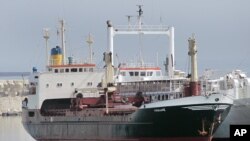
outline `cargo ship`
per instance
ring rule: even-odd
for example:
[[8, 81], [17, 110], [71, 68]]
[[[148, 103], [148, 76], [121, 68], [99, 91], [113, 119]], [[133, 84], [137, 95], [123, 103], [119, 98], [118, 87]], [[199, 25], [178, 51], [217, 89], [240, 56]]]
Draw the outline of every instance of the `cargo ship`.
[[[142, 25], [141, 19], [143, 12], [139, 5], [138, 24], [134, 26], [113, 26], [111, 21], [107, 21], [108, 51], [104, 53], [104, 59], [105, 64], [104, 69], [98, 69], [91, 59], [92, 52], [90, 50], [90, 61], [83, 63], [77, 63], [70, 57], [66, 61], [66, 56], [64, 36], [64, 22], [61, 20], [62, 47], [52, 48], [50, 57], [48, 56], [47, 72], [38, 72], [35, 68], [30, 76], [29, 87], [29, 95], [22, 113], [22, 122], [27, 132], [35, 139], [39, 141], [57, 141], [61, 140], [68, 141], [91, 140], [154, 140], [177, 140], [208, 141], [212, 139], [213, 134], [226, 117], [233, 103], [233, 101], [228, 94], [221, 92], [216, 92], [204, 94], [201, 93], [201, 85], [198, 80], [197, 65], [197, 53], [196, 42], [194, 36], [189, 38], [189, 55], [191, 59], [191, 76], [187, 78], [183, 72], [175, 69], [174, 58], [174, 27], [162, 26], [152, 26]], [[134, 64], [123, 63], [114, 69], [114, 57], [113, 37], [120, 34], [133, 34], [141, 36], [149, 34], [158, 35], [166, 35], [169, 39], [169, 48], [168, 56], [165, 67], [166, 75], [163, 75], [160, 67], [147, 64], [142, 61]], [[47, 32], [44, 37], [47, 41], [49, 37]], [[90, 45], [92, 40], [87, 40]]]
[[205, 80], [204, 83], [204, 92], [206, 91], [212, 93], [213, 91], [226, 90], [227, 90], [227, 93], [231, 93], [232, 98], [234, 99], [234, 103], [227, 117], [214, 134], [214, 141], [227, 140], [229, 140], [230, 136], [230, 125], [249, 125], [250, 123], [250, 92], [250, 79], [245, 72], [244, 72], [240, 70], [234, 70], [231, 72], [227, 73], [223, 76], [218, 78], [218, 76], [215, 77], [210, 74], [216, 74], [216, 71], [209, 70], [204, 74], [208, 74], [211, 76], [207, 76], [207, 78], [200, 80]]

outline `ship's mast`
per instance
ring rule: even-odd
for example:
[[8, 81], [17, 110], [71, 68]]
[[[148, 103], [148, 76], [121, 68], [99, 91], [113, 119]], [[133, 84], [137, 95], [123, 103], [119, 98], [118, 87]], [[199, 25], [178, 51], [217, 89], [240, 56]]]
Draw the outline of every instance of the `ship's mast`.
[[60, 20], [61, 28], [61, 43], [63, 51], [63, 64], [66, 64], [66, 55], [65, 40], [65, 33], [64, 35], [65, 31], [65, 26], [64, 28], [65, 21], [64, 20]]
[[175, 47], [174, 42], [174, 36], [175, 38], [174, 31], [174, 27], [169, 27], [169, 46], [168, 61], [168, 75], [172, 78], [174, 75], [175, 66], [174, 61], [175, 63], [175, 58], [174, 53], [175, 52], [174, 48], [175, 50], [174, 45]]
[[188, 39], [189, 45], [189, 50], [188, 54], [190, 55], [191, 59], [191, 78], [190, 82], [191, 94], [197, 96], [195, 95], [199, 95], [199, 89], [198, 78], [197, 63], [197, 50], [195, 38], [193, 33], [193, 36]]
[[191, 58], [191, 82], [198, 82], [198, 78], [197, 67], [197, 49], [194, 35], [191, 35], [193, 36], [188, 39], [189, 45], [189, 53], [188, 53]]
[[112, 59], [113, 61], [112, 54], [111, 52], [106, 52], [104, 53], [105, 69], [106, 67], [105, 72], [104, 81], [102, 85], [103, 86], [106, 99], [105, 102], [106, 100], [106, 114], [110, 113], [109, 112], [109, 103], [108, 101], [109, 93], [114, 93], [112, 92], [116, 91], [116, 87], [114, 85], [114, 68], [112, 64]]
[[[137, 5], [139, 9], [140, 10], [136, 12], [138, 12], [138, 30], [141, 31], [142, 29], [142, 16], [143, 12], [142, 9], [142, 5]], [[140, 41], [139, 49], [140, 65], [143, 66], [144, 64], [144, 63], [142, 55], [142, 45], [143, 47], [142, 42], [142, 34], [139, 34], [139, 43]]]
[[114, 64], [113, 57], [114, 59], [113, 54], [114, 54], [113, 51], [114, 50], [113, 47], [113, 43], [114, 33], [114, 29], [112, 25], [111, 21], [107, 21], [108, 33], [107, 32], [108, 36], [107, 35], [108, 39], [108, 49], [110, 53], [111, 51], [111, 55], [112, 61], [111, 59], [111, 63], [114, 67]]
[[43, 36], [45, 40], [46, 54], [46, 65], [47, 63], [46, 67], [48, 67], [50, 65], [49, 58], [49, 51], [48, 44], [48, 40], [50, 36], [49, 35], [49, 29], [48, 28], [44, 28], [43, 31], [44, 36], [43, 34]]
[[[113, 26], [111, 23], [111, 21], [107, 21], [108, 33], [108, 49], [112, 54], [112, 59], [113, 57], [113, 53], [114, 49], [113, 48], [113, 39], [115, 35], [123, 35], [121, 34], [128, 35], [134, 34], [141, 35], [148, 35], [146, 34], [155, 35], [167, 35], [168, 38], [169, 36], [169, 44], [168, 59], [167, 66], [168, 70], [168, 74], [169, 78], [173, 78], [174, 77], [174, 73], [175, 67], [174, 62], [175, 58], [174, 53], [174, 27], [164, 26], [165, 25], [153, 26], [148, 26], [144, 25], [142, 26], [141, 22], [141, 18], [143, 11], [141, 10], [141, 6], [139, 6], [139, 18], [138, 16], [139, 22], [139, 26], [135, 28], [134, 27], [128, 28], [123, 28], [129, 26], [116, 26], [115, 30]], [[113, 58], [112, 60], [112, 66], [113, 64]]]
[[89, 49], [89, 62], [90, 64], [93, 63], [93, 58], [92, 45], [94, 41], [93, 38], [89, 32], [88, 38], [87, 36], [86, 42], [88, 43]]

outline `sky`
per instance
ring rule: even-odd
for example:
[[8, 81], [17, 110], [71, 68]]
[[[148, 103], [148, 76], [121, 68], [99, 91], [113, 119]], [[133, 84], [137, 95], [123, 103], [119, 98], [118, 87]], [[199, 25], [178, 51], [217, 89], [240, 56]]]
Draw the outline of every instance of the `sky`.
[[[94, 39], [93, 48], [95, 61], [98, 66], [103, 67], [102, 55], [107, 49], [107, 32], [106, 21], [111, 20], [114, 25], [127, 25], [127, 20], [126, 15], [130, 15], [134, 16], [130, 24], [136, 24], [136, 17], [138, 9], [136, 5], [143, 4], [143, 25], [152, 25], [163, 24], [175, 27], [175, 59], [176, 69], [182, 70], [188, 73], [188, 39], [194, 32], [198, 49], [198, 66], [199, 72], [209, 69], [228, 72], [237, 69], [250, 73], [250, 0], [162, 0], [1, 0], [0, 9], [0, 72], [14, 72], [31, 71], [33, 66], [37, 67], [41, 71], [45, 71], [46, 55], [45, 42], [43, 38], [43, 28], [50, 28], [49, 48], [60, 45], [60, 40], [57, 35], [56, 31], [59, 26], [59, 20], [64, 19], [66, 23], [66, 48], [68, 56], [72, 56], [77, 60], [85, 60], [88, 56], [88, 46], [86, 42], [86, 38], [90, 32]], [[125, 35], [119, 35], [114, 38], [114, 49], [116, 56], [116, 62], [130, 62], [138, 59], [139, 49], [141, 45], [144, 62], [159, 64], [162, 67], [168, 52], [168, 38], [160, 35], [138, 37], [138, 35], [129, 36]]]

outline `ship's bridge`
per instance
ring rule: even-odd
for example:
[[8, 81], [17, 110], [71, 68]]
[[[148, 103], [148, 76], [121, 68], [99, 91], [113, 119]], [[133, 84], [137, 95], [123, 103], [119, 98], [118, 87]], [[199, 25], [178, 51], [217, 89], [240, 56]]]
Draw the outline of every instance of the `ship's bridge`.
[[48, 66], [48, 70], [49, 72], [58, 73], [75, 73], [80, 72], [78, 73], [90, 72], [94, 72], [95, 70], [96, 65], [95, 64], [85, 63], [83, 64], [74, 64], [58, 65], [54, 65]]
[[162, 71], [161, 71], [160, 67], [155, 66], [152, 64], [143, 64], [127, 63], [122, 63], [118, 69], [117, 73], [116, 82], [122, 82], [139, 81], [150, 80], [163, 79]]
[[47, 68], [49, 72], [56, 73], [74, 73], [81, 72], [79, 73], [86, 72], [94, 72], [94, 70], [96, 66], [93, 62], [92, 64], [92, 56], [91, 59], [87, 62], [81, 61], [77, 61], [72, 57], [71, 56], [67, 58], [68, 60], [65, 59], [64, 56], [63, 52], [61, 47], [57, 46], [56, 47], [51, 49], [51, 53]]

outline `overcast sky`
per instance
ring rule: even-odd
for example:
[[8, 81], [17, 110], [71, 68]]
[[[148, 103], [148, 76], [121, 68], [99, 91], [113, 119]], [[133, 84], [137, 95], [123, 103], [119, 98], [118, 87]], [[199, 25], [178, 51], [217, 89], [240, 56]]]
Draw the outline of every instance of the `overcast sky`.
[[[196, 37], [198, 48], [198, 63], [199, 71], [203, 71], [207, 68], [216, 70], [229, 71], [235, 69], [240, 69], [250, 73], [250, 0], [1, 0], [0, 9], [0, 72], [17, 71], [30, 71], [34, 65], [40, 70], [44, 70], [45, 62], [45, 42], [43, 38], [43, 28], [50, 28], [50, 38], [49, 42], [50, 48], [60, 44], [56, 32], [59, 25], [59, 20], [63, 18], [66, 22], [66, 38], [67, 54], [73, 56], [77, 59], [86, 59], [88, 54], [88, 49], [85, 41], [88, 34], [91, 33], [94, 37], [95, 41], [93, 45], [94, 55], [96, 64], [102, 64], [102, 54], [107, 48], [107, 40], [106, 21], [111, 20], [114, 25], [123, 25], [127, 24], [127, 20], [126, 15], [132, 15], [136, 16], [138, 9], [136, 5], [143, 4], [143, 25], [156, 24], [165, 24], [175, 27], [175, 57], [176, 69], [187, 71], [188, 58], [187, 54], [188, 44], [187, 40], [194, 32]], [[158, 53], [158, 62], [161, 67], [167, 54], [168, 40], [165, 36], [142, 36], [141, 44], [138, 36], [133, 36], [116, 36], [114, 42], [114, 48], [120, 62], [135, 60], [139, 53], [139, 46], [142, 45], [142, 51], [145, 62], [156, 63]], [[136, 24], [136, 18], [134, 17], [132, 24]]]

